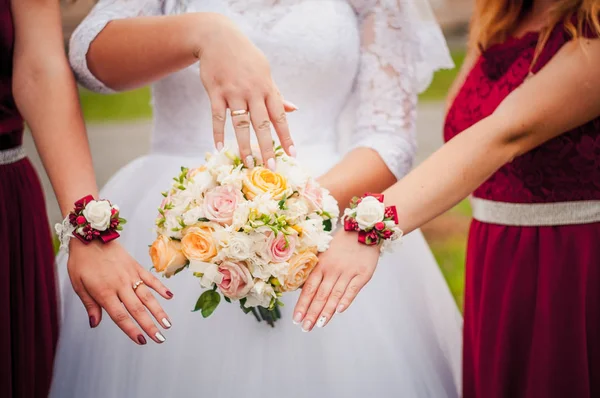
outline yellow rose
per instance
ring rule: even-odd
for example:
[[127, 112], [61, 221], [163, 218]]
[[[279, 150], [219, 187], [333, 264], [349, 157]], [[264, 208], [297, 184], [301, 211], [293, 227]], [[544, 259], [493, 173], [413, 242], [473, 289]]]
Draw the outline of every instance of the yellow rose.
[[281, 175], [263, 167], [256, 167], [249, 171], [244, 178], [242, 191], [250, 201], [257, 196], [264, 193], [270, 193], [273, 199], [282, 199], [287, 189], [287, 180]]
[[190, 260], [195, 260], [204, 262], [208, 262], [217, 255], [217, 250], [215, 242], [212, 236], [212, 229], [203, 227], [192, 227], [187, 229], [181, 241], [182, 251], [185, 256]]
[[292, 257], [289, 261], [289, 269], [282, 288], [283, 291], [293, 291], [301, 287], [317, 264], [318, 262], [318, 258], [313, 251], [305, 251]]
[[165, 236], [161, 235], [153, 243], [149, 249], [149, 253], [153, 264], [156, 271], [162, 273], [166, 277], [170, 277], [177, 271], [182, 268], [187, 264], [187, 260], [181, 249], [181, 243], [177, 241], [174, 241]]

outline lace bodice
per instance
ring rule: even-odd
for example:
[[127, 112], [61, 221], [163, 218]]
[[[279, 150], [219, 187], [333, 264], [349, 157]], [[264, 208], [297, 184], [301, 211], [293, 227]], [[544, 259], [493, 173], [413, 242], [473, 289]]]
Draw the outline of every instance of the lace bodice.
[[[532, 150], [508, 163], [494, 174], [473, 193], [477, 197], [504, 202], [521, 203], [535, 203], [586, 200], [600, 200], [600, 117], [571, 131], [565, 133]], [[489, 48], [479, 59], [468, 76], [462, 88], [449, 111], [445, 127], [445, 139], [449, 140], [464, 130], [491, 114], [507, 95], [523, 83], [528, 76], [538, 39], [538, 33], [532, 32], [521, 38], [510, 38], [505, 42]], [[569, 39], [563, 28], [560, 24], [553, 31], [532, 72], [535, 73], [544, 66]]]
[[[110, 93], [109, 89], [91, 74], [86, 65], [86, 54], [90, 44], [107, 23], [118, 18], [191, 12], [218, 12], [231, 18], [269, 58], [275, 81], [284, 97], [299, 106], [300, 110], [289, 117], [291, 132], [299, 151], [316, 145], [336, 147], [341, 142], [354, 147], [367, 147], [377, 151], [393, 173], [400, 178], [410, 169], [416, 150], [416, 105], [418, 92], [429, 84], [433, 72], [440, 67], [453, 67], [444, 40], [425, 0], [126, 0], [101, 0], [72, 36], [70, 52], [71, 63], [81, 83], [92, 90]], [[154, 151], [175, 153], [202, 152], [212, 149], [211, 120], [209, 100], [201, 84], [197, 64], [153, 84], [153, 99], [155, 123], [152, 145]], [[346, 119], [353, 115], [355, 119], [340, 130], [339, 118], [345, 108], [355, 110], [344, 114]]]

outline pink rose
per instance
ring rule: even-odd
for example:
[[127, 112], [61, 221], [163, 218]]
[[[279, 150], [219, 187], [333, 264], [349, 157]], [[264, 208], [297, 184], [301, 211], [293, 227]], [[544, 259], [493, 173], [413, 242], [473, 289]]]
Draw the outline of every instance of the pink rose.
[[376, 226], [374, 226], [377, 231], [383, 231], [385, 228], [385, 223], [381, 222], [379, 222], [374, 225]]
[[293, 254], [296, 246], [297, 240], [294, 235], [288, 235], [287, 237], [282, 233], [278, 233], [276, 236], [274, 233], [269, 236], [267, 243], [267, 247], [268, 253], [271, 258], [272, 262], [278, 263], [285, 262], [289, 260]]
[[237, 300], [245, 297], [250, 291], [253, 286], [252, 275], [246, 266], [241, 264], [230, 261], [223, 261], [218, 267], [218, 271], [224, 276], [221, 282], [218, 286], [223, 295], [231, 299]]
[[239, 203], [244, 200], [242, 193], [238, 190], [231, 186], [219, 186], [208, 191], [205, 196], [203, 205], [206, 218], [210, 220], [223, 224], [231, 224], [234, 213]]
[[307, 183], [303, 190], [302, 189], [301, 195], [308, 203], [312, 207], [311, 210], [319, 210], [322, 208], [323, 196], [323, 191], [315, 181], [311, 179]]

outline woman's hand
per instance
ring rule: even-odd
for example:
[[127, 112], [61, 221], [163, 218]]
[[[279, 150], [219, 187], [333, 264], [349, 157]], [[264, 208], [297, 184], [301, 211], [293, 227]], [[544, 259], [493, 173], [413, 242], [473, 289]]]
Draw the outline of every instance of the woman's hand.
[[[95, 241], [86, 245], [76, 239], [72, 239], [70, 243], [70, 250], [68, 264], [68, 270], [72, 285], [88, 312], [90, 327], [94, 328], [100, 323], [103, 307], [115, 323], [136, 343], [142, 345], [146, 344], [146, 340], [139, 328], [133, 321], [131, 316], [151, 339], [158, 343], [164, 342], [165, 338], [153, 322], [148, 312], [166, 329], [170, 328], [171, 324], [167, 315], [153, 295], [151, 290], [155, 291], [165, 298], [170, 299], [173, 295], [158, 279], [136, 262], [118, 242], [112, 242], [105, 244]], [[133, 285], [140, 280], [144, 282], [134, 290]]]
[[315, 326], [322, 327], [329, 322], [335, 313], [341, 313], [347, 309], [360, 291], [370, 280], [378, 263], [380, 251], [378, 246], [368, 246], [357, 242], [357, 234], [344, 231], [339, 231], [335, 236], [329, 249], [319, 256], [319, 262], [305, 283], [294, 311], [294, 323], [302, 323], [302, 330], [308, 332]]
[[273, 171], [275, 166], [273, 143], [271, 132], [271, 124], [275, 128], [281, 144], [288, 155], [295, 157], [296, 153], [286, 119], [286, 111], [293, 111], [297, 109], [293, 104], [285, 102], [272, 79], [269, 64], [263, 53], [228, 19], [222, 18], [222, 28], [214, 30], [209, 40], [205, 41], [198, 54], [201, 66], [201, 79], [210, 98], [212, 109], [214, 138], [217, 149], [221, 149], [224, 141], [224, 130], [227, 109], [229, 108], [241, 156], [247, 168], [254, 166], [250, 141], [250, 125], [254, 128], [261, 150], [263, 162]]

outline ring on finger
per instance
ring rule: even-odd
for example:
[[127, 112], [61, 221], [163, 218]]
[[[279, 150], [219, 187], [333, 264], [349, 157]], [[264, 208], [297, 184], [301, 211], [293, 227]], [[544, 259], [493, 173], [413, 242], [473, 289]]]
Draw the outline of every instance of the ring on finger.
[[249, 112], [247, 110], [243, 109], [239, 110], [231, 110], [231, 116], [243, 116], [248, 114]]
[[135, 282], [132, 286], [132, 287], [134, 291], [135, 292], [140, 285], [144, 284], [144, 281], [143, 280], [139, 280]]

